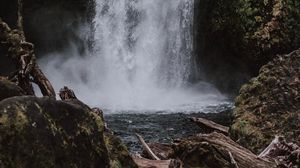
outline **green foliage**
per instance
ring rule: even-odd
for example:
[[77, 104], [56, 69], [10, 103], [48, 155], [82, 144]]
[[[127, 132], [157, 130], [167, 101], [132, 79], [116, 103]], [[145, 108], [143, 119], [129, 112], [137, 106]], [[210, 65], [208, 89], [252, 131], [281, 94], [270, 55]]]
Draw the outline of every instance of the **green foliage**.
[[[210, 25], [210, 30], [216, 32], [221, 30], [224, 34], [230, 34], [230, 39], [226, 39], [231, 42], [231, 46], [237, 47], [232, 49], [241, 56], [247, 60], [248, 60], [264, 64], [271, 59], [275, 55], [289, 52], [300, 47], [300, 1], [296, 0], [250, 0], [231, 0], [233, 1], [220, 0], [214, 4], [214, 11], [213, 9]], [[268, 25], [275, 26], [268, 30]]]

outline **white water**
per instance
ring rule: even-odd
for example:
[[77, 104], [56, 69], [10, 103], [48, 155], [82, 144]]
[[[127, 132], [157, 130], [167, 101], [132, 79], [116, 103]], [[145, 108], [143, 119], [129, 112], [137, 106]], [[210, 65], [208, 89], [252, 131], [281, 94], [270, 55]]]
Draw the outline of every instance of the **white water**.
[[[97, 13], [94, 20], [95, 28], [95, 36], [94, 49], [91, 53], [87, 53], [85, 57], [77, 56], [76, 49], [72, 48], [63, 53], [52, 54], [42, 60], [41, 61], [43, 69], [54, 84], [56, 90], [66, 85], [72, 88], [80, 99], [93, 106], [99, 106], [112, 112], [121, 111], [156, 111], [187, 112], [198, 111], [206, 106], [218, 104], [223, 102], [225, 98], [211, 85], [203, 82], [193, 85], [189, 83], [190, 76], [194, 75], [193, 44], [192, 34], [193, 12], [193, 0], [97, 0]], [[68, 59], [61, 56], [63, 55], [74, 55]], [[88, 33], [83, 29], [78, 32], [82, 34]]]

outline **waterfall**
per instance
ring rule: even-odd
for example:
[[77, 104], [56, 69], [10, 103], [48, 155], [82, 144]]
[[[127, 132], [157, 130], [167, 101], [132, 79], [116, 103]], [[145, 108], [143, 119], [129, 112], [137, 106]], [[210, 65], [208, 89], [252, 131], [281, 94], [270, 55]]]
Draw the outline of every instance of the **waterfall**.
[[[177, 112], [197, 110], [202, 107], [223, 101], [224, 97], [210, 84], [203, 82], [196, 84], [191, 84], [190, 79], [194, 73], [194, 68], [196, 65], [193, 58], [193, 0], [96, 0], [96, 15], [94, 19], [94, 37], [93, 50], [84, 57], [79, 57], [74, 48], [68, 50], [68, 55], [76, 55], [66, 59], [61, 56], [53, 58], [53, 53], [45, 59], [41, 60], [43, 67], [52, 81], [54, 81], [56, 90], [66, 84], [74, 89], [79, 98], [90, 104], [102, 107], [111, 111], [175, 111]], [[78, 32], [84, 36], [85, 30], [84, 28]], [[62, 55], [62, 53], [58, 53], [55, 55]]]
[[97, 0], [97, 14], [95, 18], [95, 24], [96, 28], [95, 35], [95, 47], [94, 56], [96, 56], [97, 66], [101, 63], [102, 71], [106, 71], [106, 82], [113, 83], [117, 82], [125, 86], [136, 88], [141, 87], [156, 87], [161, 84], [176, 86], [180, 86], [187, 82], [191, 73], [192, 55], [192, 34], [193, 2], [190, 0], [104, 0]]

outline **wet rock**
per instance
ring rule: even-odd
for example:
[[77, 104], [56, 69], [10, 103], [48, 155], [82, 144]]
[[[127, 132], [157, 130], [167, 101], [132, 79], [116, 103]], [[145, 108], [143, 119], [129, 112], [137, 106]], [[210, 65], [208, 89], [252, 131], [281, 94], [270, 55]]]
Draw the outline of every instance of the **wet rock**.
[[16, 85], [5, 78], [0, 76], [0, 101], [7, 98], [11, 97], [24, 95], [24, 93], [22, 89]]
[[299, 81], [300, 73], [300, 48], [290, 54], [279, 56], [269, 63], [261, 68], [259, 76], [253, 79], [247, 84], [242, 87], [239, 95], [236, 99], [236, 107], [234, 110], [234, 122], [231, 128], [231, 137], [238, 141], [243, 146], [250, 149], [254, 152], [260, 152], [273, 139], [275, 135], [283, 135], [288, 141], [295, 142], [300, 142], [300, 133], [299, 129], [300, 125], [300, 79]]
[[109, 154], [110, 162], [110, 166], [113, 168], [137, 168], [137, 166], [134, 162], [131, 156], [130, 156], [126, 146], [125, 146], [119, 138], [109, 133], [105, 133], [104, 135], [105, 143], [107, 147]]
[[120, 148], [121, 142], [114, 138], [108, 138], [104, 133], [104, 122], [100, 116], [93, 112], [89, 107], [77, 100], [61, 101], [57, 101], [49, 98], [23, 97], [20, 96], [6, 99], [0, 102], [0, 167], [41, 167], [45, 168], [50, 167], [110, 167], [110, 163], [122, 163], [120, 165], [134, 165], [125, 147]]

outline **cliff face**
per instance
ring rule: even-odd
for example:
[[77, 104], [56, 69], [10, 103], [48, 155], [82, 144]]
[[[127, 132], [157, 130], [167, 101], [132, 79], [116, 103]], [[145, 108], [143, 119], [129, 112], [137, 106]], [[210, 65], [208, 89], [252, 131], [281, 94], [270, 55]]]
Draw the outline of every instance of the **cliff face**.
[[256, 76], [260, 67], [270, 61], [278, 54], [282, 54], [290, 52], [300, 47], [300, 2], [296, 0], [267, 0], [263, 1], [255, 0], [235, 0], [231, 1], [221, 0], [196, 0], [195, 15], [195, 51], [197, 59], [204, 74], [205, 78], [215, 83], [220, 88], [225, 91], [237, 91], [240, 85], [246, 81], [252, 76]]

